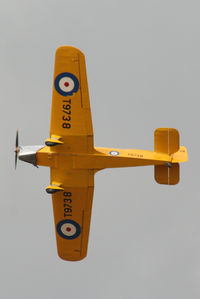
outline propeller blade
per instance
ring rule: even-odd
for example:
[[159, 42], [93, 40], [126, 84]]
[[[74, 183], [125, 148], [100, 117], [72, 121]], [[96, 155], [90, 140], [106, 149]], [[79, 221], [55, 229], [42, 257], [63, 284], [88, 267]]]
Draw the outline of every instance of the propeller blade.
[[19, 140], [18, 135], [18, 129], [16, 132], [16, 148], [18, 148], [18, 138]]
[[16, 152], [15, 157], [15, 171], [16, 169], [17, 165], [17, 161], [18, 157]]
[[15, 150], [15, 169], [16, 171], [17, 163], [18, 156], [19, 150], [19, 137], [18, 130], [16, 131], [16, 135]]

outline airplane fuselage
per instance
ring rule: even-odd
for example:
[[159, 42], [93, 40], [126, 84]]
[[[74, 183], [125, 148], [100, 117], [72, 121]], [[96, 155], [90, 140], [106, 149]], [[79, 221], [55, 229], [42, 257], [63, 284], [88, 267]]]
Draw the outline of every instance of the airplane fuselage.
[[97, 171], [101, 169], [109, 168], [128, 167], [144, 166], [153, 165], [163, 165], [167, 162], [172, 163], [177, 163], [179, 154], [186, 154], [186, 150], [185, 147], [181, 147], [179, 152], [173, 155], [158, 153], [152, 151], [129, 149], [121, 149], [105, 148], [95, 147], [93, 153], [78, 153], [64, 152], [59, 149], [60, 145], [51, 147], [47, 146], [33, 146], [21, 147], [19, 155], [19, 159], [27, 162], [31, 163], [36, 166], [58, 167], [62, 169], [89, 169]]

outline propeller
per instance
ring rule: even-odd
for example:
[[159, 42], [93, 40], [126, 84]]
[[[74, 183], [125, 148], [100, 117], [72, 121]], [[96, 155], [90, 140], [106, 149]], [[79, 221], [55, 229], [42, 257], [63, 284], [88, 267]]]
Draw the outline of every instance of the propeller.
[[16, 133], [16, 137], [15, 148], [15, 152], [14, 150], [15, 154], [15, 170], [17, 166], [17, 164], [18, 154], [20, 150], [19, 145], [19, 134], [17, 129]]

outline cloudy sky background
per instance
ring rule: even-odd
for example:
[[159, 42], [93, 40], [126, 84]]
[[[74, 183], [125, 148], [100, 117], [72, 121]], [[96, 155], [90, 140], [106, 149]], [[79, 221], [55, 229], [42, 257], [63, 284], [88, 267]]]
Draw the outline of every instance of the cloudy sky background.
[[[200, 244], [199, 149], [199, 128], [200, 34], [199, 1], [171, 0], [167, 1], [153, 0], [118, 1], [102, 0], [28, 1], [0, 0], [0, 75], [1, 83], [0, 94], [1, 102], [0, 117], [1, 143], [0, 173], [1, 185], [0, 216], [0, 297], [6, 299], [64, 298], [79, 299], [119, 299], [123, 298], [152, 299], [200, 299]], [[42, 144], [49, 135], [51, 100], [55, 49], [61, 45], [74, 45], [85, 53], [86, 59], [95, 141], [95, 146], [147, 149], [153, 149], [153, 132], [158, 127], [176, 127], [180, 132], [181, 144], [187, 146], [189, 154], [189, 161], [181, 166], [181, 180], [177, 186], [162, 186], [153, 181], [153, 167], [105, 170], [98, 173], [95, 178], [95, 189], [88, 257], [80, 262], [65, 262], [57, 257], [51, 198], [45, 193], [45, 188], [49, 183], [49, 169], [41, 167], [37, 169], [20, 161], [16, 173], [14, 169], [14, 154], [15, 132], [18, 127], [20, 134], [20, 144], [27, 145]]]

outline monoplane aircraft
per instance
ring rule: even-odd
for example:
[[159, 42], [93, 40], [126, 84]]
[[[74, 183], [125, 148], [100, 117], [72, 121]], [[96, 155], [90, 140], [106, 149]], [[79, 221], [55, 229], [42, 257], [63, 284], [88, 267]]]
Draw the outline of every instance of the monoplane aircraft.
[[94, 176], [97, 171], [107, 168], [142, 166], [153, 165], [155, 170], [155, 180], [161, 184], [173, 185], [178, 183], [179, 179], [179, 162], [183, 162], [187, 161], [187, 151], [185, 147], [179, 145], [179, 134], [177, 130], [170, 128], [160, 128], [155, 131], [154, 136], [155, 143], [153, 151], [126, 149], [94, 147], [93, 140], [93, 132], [88, 89], [84, 54], [79, 50], [70, 46], [62, 46], [57, 49], [55, 59], [55, 65], [53, 89], [50, 134], [50, 138], [45, 140], [45, 146], [19, 146], [18, 141], [18, 131], [16, 138], [16, 145], [15, 168], [17, 163], [17, 157], [21, 160], [32, 164], [35, 166], [46, 166], [50, 167], [51, 175], [50, 184], [46, 189], [47, 193], [52, 194], [53, 206], [58, 254], [63, 260], [77, 261], [86, 257], [87, 253], [94, 185]]

